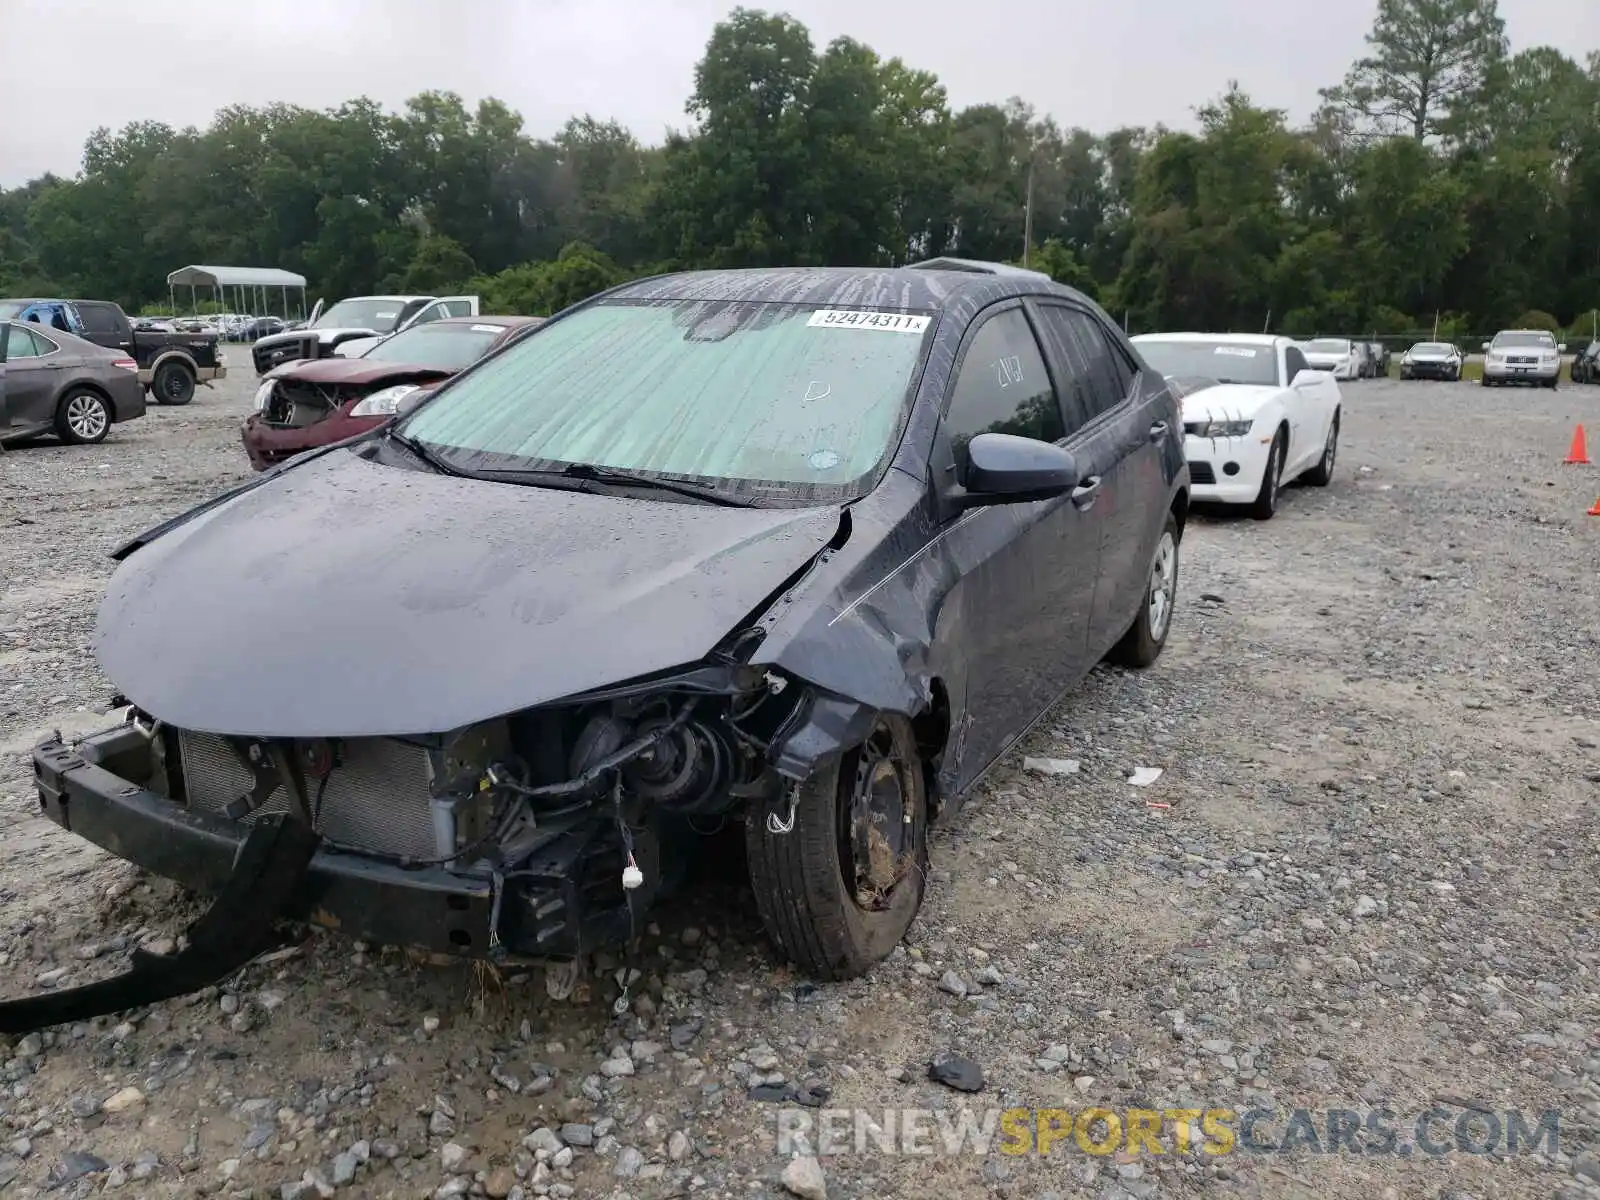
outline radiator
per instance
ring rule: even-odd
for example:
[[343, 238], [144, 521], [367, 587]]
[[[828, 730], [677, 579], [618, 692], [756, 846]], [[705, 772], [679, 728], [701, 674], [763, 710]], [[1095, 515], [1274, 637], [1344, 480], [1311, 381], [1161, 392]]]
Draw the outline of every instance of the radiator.
[[[339, 764], [325, 782], [317, 830], [334, 842], [386, 855], [420, 859], [438, 858], [430, 807], [426, 750], [388, 738], [360, 738], [339, 742]], [[190, 808], [221, 815], [229, 805], [252, 790], [253, 775], [222, 736], [184, 731], [179, 733], [179, 755]], [[288, 797], [280, 785], [246, 821], [262, 814], [288, 811]], [[314, 805], [319, 781], [307, 780], [309, 799]]]

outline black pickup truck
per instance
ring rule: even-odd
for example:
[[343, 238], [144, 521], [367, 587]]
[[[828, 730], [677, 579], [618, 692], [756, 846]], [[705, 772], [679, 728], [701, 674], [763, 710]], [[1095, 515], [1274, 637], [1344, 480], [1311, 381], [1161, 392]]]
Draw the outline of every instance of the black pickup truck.
[[219, 356], [218, 335], [136, 330], [119, 305], [108, 301], [33, 299], [0, 299], [0, 320], [31, 321], [72, 334], [102, 346], [127, 351], [138, 363], [138, 378], [154, 401], [161, 404], [184, 405], [193, 398], [197, 382], [208, 383], [226, 377], [226, 369]]

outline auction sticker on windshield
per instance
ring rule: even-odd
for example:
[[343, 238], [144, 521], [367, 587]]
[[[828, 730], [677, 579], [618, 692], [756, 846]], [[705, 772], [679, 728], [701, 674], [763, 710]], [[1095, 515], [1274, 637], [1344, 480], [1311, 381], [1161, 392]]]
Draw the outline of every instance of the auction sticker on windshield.
[[930, 318], [926, 315], [857, 310], [836, 310], [822, 309], [812, 313], [806, 325], [812, 327], [849, 328], [920, 334], [928, 328]]
[[1216, 346], [1213, 352], [1218, 355], [1228, 355], [1242, 357], [1255, 357], [1257, 352], [1254, 348], [1226, 346]]

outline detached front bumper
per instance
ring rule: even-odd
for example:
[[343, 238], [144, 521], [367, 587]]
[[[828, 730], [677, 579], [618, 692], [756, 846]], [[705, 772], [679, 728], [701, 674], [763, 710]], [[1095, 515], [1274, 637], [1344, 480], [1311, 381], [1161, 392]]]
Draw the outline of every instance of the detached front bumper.
[[[557, 844], [529, 865], [526, 877], [504, 881], [497, 915], [494, 882], [489, 873], [430, 866], [407, 867], [357, 853], [321, 848], [313, 856], [299, 889], [279, 915], [337, 930], [353, 938], [468, 958], [492, 957], [501, 951], [517, 956], [562, 958], [628, 935], [627, 918], [603, 909], [586, 918], [575, 884], [561, 873], [566, 862], [582, 848]], [[246, 823], [196, 811], [116, 774], [149, 753], [147, 733], [126, 724], [71, 746], [54, 737], [37, 746], [32, 755], [41, 815], [120, 858], [209, 897], [218, 894], [229, 879], [250, 828]]]
[[1264, 476], [1272, 437], [1261, 438], [1253, 434], [1230, 438], [1203, 438], [1185, 435], [1185, 456], [1190, 468], [1191, 501], [1228, 504], [1248, 504], [1256, 500]]
[[241, 430], [242, 442], [253, 467], [258, 471], [264, 471], [302, 453], [361, 435], [385, 424], [390, 417], [350, 417], [338, 412], [312, 425], [297, 427], [273, 427], [257, 413], [247, 418]]

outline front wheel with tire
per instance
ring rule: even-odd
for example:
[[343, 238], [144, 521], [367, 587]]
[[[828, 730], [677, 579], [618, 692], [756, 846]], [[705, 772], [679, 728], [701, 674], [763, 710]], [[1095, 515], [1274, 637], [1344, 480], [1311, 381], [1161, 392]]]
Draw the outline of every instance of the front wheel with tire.
[[1255, 520], [1268, 520], [1275, 515], [1282, 489], [1282, 478], [1287, 450], [1285, 434], [1280, 430], [1273, 440], [1259, 492], [1250, 509], [1251, 515]]
[[1176, 599], [1179, 564], [1180, 532], [1176, 516], [1169, 510], [1152, 559], [1147, 589], [1135, 619], [1108, 656], [1111, 662], [1134, 668], [1144, 668], [1153, 664], [1160, 655], [1170, 630]]
[[752, 805], [746, 817], [747, 862], [758, 912], [770, 937], [785, 956], [814, 979], [837, 980], [857, 976], [893, 952], [920, 910], [927, 874], [927, 797], [922, 765], [910, 721], [889, 713], [880, 717], [868, 738], [798, 784], [786, 783], [787, 793], [777, 801]]
[[1332, 417], [1323, 455], [1317, 465], [1303, 475], [1304, 481], [1312, 486], [1325, 487], [1331, 483], [1336, 459], [1341, 416], [1337, 410]]
[[167, 361], [157, 369], [152, 379], [151, 392], [159, 404], [179, 406], [188, 404], [195, 394], [196, 378], [192, 371], [181, 362]]
[[103, 396], [85, 389], [73, 389], [64, 395], [59, 403], [55, 425], [59, 437], [66, 443], [84, 445], [101, 443], [106, 437], [112, 423], [112, 412], [109, 404]]

